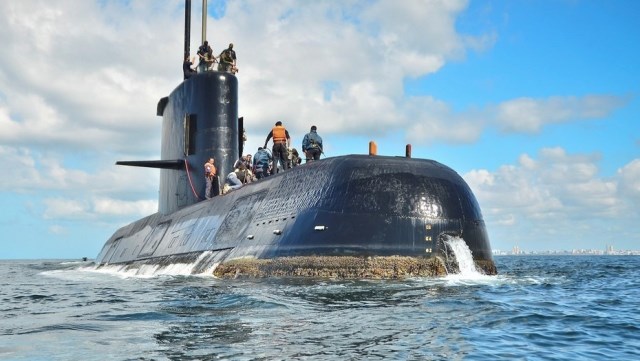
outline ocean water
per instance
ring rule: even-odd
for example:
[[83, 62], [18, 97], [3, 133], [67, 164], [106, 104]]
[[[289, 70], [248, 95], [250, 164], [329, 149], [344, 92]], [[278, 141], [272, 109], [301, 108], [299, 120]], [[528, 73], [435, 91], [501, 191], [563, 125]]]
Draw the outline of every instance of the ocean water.
[[90, 263], [53, 260], [0, 261], [0, 360], [425, 360], [640, 360], [640, 256], [500, 256], [495, 258], [500, 275], [485, 276], [473, 271], [439, 278], [398, 280], [345, 280], [276, 278], [255, 280], [224, 280], [206, 276], [134, 275], [105, 271], [93, 272]]

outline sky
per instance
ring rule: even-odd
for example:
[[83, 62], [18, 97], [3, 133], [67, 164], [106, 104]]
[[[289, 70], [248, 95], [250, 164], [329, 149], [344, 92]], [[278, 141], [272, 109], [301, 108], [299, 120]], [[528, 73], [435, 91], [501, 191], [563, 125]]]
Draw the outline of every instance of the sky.
[[[326, 157], [368, 153], [368, 141], [376, 141], [379, 155], [404, 156], [406, 143], [412, 145], [412, 157], [434, 159], [452, 168], [464, 178], [478, 198], [493, 249], [508, 251], [515, 245], [526, 251], [589, 249], [640, 249], [640, 30], [638, 1], [578, 0], [427, 0], [357, 1], [236, 0], [208, 2], [207, 39], [217, 54], [233, 42], [238, 57], [239, 113], [244, 119], [248, 137], [246, 148], [254, 154], [277, 119], [284, 123], [298, 147], [312, 124], [324, 140]], [[0, 198], [0, 259], [95, 257], [115, 229], [157, 211], [159, 170], [114, 165], [116, 160], [160, 160], [160, 118], [155, 115], [157, 102], [180, 84], [184, 36], [184, 2], [180, 0], [115, 1], [39, 0], [0, 0]], [[192, 1], [191, 54], [201, 43], [201, 1]]]

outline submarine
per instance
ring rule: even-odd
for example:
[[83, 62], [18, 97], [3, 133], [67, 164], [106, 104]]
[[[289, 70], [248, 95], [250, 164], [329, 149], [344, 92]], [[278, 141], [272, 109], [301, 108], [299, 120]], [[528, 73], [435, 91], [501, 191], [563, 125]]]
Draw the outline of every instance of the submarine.
[[[161, 160], [119, 161], [118, 165], [158, 168], [160, 173], [158, 211], [118, 229], [106, 242], [94, 261], [96, 268], [115, 266], [122, 270], [133, 270], [148, 267], [155, 269], [175, 265], [190, 265], [190, 274], [210, 274], [222, 278], [286, 276], [354, 278], [399, 278], [419, 276], [440, 276], [451, 272], [453, 253], [448, 241], [452, 238], [462, 239], [470, 251], [477, 269], [488, 275], [497, 274], [486, 228], [479, 205], [472, 191], [462, 177], [451, 168], [434, 160], [411, 158], [409, 145], [405, 156], [383, 156], [371, 149], [367, 154], [354, 154], [330, 157], [300, 165], [247, 184], [236, 190], [204, 200], [205, 177], [203, 164], [211, 157], [215, 158], [219, 179], [234, 170], [234, 163], [243, 153], [244, 118], [238, 116], [238, 80], [235, 74], [212, 70], [195, 74], [181, 82], [169, 95], [159, 100], [155, 115], [162, 117]], [[185, 1], [185, 55], [189, 56], [190, 0]], [[206, 31], [206, 0], [203, 4], [203, 42]]]

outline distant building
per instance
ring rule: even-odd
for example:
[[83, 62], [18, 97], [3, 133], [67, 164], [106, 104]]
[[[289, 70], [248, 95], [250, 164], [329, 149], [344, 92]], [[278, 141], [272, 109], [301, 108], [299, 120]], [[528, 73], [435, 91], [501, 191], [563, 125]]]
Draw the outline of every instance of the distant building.
[[512, 254], [517, 255], [522, 253], [522, 252], [518, 245], [515, 245], [512, 249]]
[[606, 248], [606, 254], [610, 255], [613, 254], [614, 254], [614, 250], [613, 245], [607, 245]]

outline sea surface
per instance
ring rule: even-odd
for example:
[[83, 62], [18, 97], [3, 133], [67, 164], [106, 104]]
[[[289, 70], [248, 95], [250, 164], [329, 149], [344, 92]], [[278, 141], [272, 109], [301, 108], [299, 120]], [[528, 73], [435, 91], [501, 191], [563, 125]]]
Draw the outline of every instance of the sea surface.
[[0, 360], [425, 360], [640, 360], [640, 256], [497, 256], [495, 260], [500, 275], [488, 277], [471, 271], [439, 278], [416, 278], [404, 280], [342, 280], [277, 278], [254, 280], [221, 280], [210, 276], [138, 275], [93, 270], [92, 263], [54, 260], [0, 261]]

